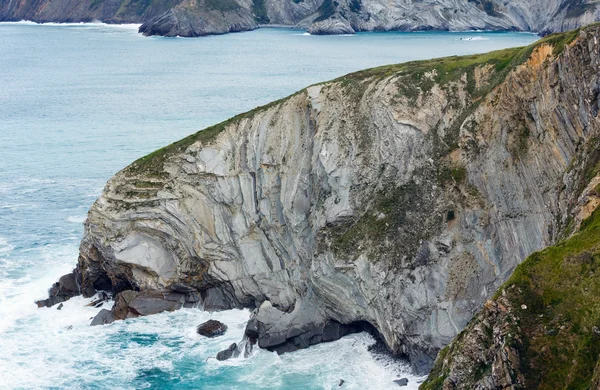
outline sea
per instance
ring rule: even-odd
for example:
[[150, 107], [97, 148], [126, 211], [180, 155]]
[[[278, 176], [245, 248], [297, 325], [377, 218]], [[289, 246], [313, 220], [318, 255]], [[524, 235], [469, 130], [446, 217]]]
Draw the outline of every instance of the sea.
[[[533, 34], [480, 32], [361, 33], [351, 36], [312, 36], [296, 29], [264, 28], [250, 32], [199, 38], [144, 37], [137, 33], [138, 25], [74, 24], [42, 24], [21, 22], [0, 24], [0, 389], [400, 389], [392, 380], [405, 377], [410, 381], [406, 389], [416, 389], [423, 378], [412, 375], [406, 362], [368, 351], [376, 340], [367, 333], [351, 334], [337, 341], [280, 356], [265, 350], [256, 350], [252, 356], [218, 363], [214, 354], [241, 339], [250, 311], [238, 310], [210, 313], [195, 308], [122, 321], [105, 326], [89, 327], [90, 319], [101, 309], [87, 306], [91, 299], [72, 298], [58, 311], [56, 307], [38, 309], [34, 301], [45, 297], [51, 284], [74, 268], [87, 211], [109, 178], [134, 160], [158, 148], [229, 117], [286, 96], [306, 86], [369, 67], [435, 57], [477, 53], [530, 44], [539, 38]], [[204, 339], [194, 332], [197, 325], [209, 319], [218, 319], [230, 327], [223, 337]]]

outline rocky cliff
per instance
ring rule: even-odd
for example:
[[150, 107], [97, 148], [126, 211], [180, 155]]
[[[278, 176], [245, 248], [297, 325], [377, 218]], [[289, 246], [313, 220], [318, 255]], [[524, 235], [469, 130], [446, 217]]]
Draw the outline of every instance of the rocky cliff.
[[598, 26], [587, 29], [549, 37], [531, 46], [466, 57], [455, 57], [376, 68], [304, 89], [296, 94], [197, 133], [142, 158], [114, 176], [89, 211], [76, 274], [85, 295], [96, 289], [118, 293], [130, 290], [153, 292], [173, 290], [182, 306], [192, 294], [208, 310], [254, 307], [260, 346], [287, 351], [341, 336], [351, 329], [373, 327], [393, 354], [407, 355], [418, 372], [428, 371], [438, 351], [455, 337], [526, 256], [557, 241], [573, 224], [586, 173], [580, 168], [599, 129]]
[[[582, 222], [580, 231], [557, 245], [535, 253], [522, 263], [493, 300], [489, 301], [451, 345], [440, 352], [433, 370], [421, 389], [600, 389], [600, 301], [600, 283], [598, 272], [600, 261], [600, 208]], [[600, 178], [596, 176], [581, 199], [584, 214], [599, 203]], [[597, 173], [599, 160], [595, 157], [589, 167]]]
[[345, 34], [364, 31], [466, 30], [513, 30], [538, 32], [545, 34], [570, 30], [600, 20], [600, 4], [593, 0], [509, 0], [296, 0], [79, 0], [2, 0], [0, 4], [0, 21], [25, 19], [40, 22], [71, 22], [99, 20], [111, 23], [144, 23], [139, 31], [146, 35], [183, 36], [189, 37], [251, 30], [263, 25], [287, 25], [305, 29], [314, 34]]

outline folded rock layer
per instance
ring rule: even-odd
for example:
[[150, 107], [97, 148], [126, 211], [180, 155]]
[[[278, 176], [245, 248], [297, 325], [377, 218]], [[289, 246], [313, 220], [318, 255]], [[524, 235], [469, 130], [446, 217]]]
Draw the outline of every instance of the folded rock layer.
[[291, 96], [199, 132], [144, 157], [115, 175], [88, 213], [78, 266], [84, 288], [107, 289], [117, 293], [127, 290], [162, 291], [187, 286], [200, 292], [205, 309], [256, 308], [263, 342], [268, 339], [276, 345], [333, 324], [372, 324], [392, 352], [409, 356], [417, 372], [428, 371], [438, 351], [451, 341], [526, 256], [557, 241], [575, 214], [584, 173], [577, 159], [585, 159], [588, 142], [598, 136], [599, 83], [598, 26], [550, 37], [530, 46], [465, 57], [454, 57], [375, 68], [309, 87]]

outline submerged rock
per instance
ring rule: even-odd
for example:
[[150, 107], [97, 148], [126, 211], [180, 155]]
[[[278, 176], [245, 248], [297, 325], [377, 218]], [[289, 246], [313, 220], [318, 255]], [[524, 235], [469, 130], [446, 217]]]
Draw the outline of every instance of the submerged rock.
[[224, 334], [228, 328], [226, 325], [216, 320], [210, 320], [197, 326], [197, 333], [203, 336], [210, 338], [220, 336]]

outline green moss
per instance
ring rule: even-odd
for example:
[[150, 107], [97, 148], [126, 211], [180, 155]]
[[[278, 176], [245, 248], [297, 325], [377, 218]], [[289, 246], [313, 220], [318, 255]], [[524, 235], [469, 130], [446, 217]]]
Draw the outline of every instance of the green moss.
[[576, 29], [565, 33], [558, 33], [549, 35], [540, 41], [540, 43], [547, 43], [553, 46], [553, 55], [558, 55], [563, 52], [565, 47], [573, 41], [579, 35], [580, 29]]
[[336, 253], [344, 252], [345, 253], [356, 251], [362, 240], [370, 240], [381, 242], [384, 238], [397, 233], [398, 227], [404, 223], [406, 219], [406, 214], [411, 208], [420, 198], [417, 193], [417, 186], [411, 182], [408, 184], [396, 187], [386, 188], [379, 191], [374, 196], [373, 203], [365, 213], [355, 222], [351, 224], [343, 233], [338, 235], [333, 239], [332, 248]]
[[451, 183], [460, 184], [465, 182], [467, 174], [466, 168], [462, 166], [455, 166], [449, 167], [444, 164], [441, 164], [438, 170], [438, 181], [443, 187]]

